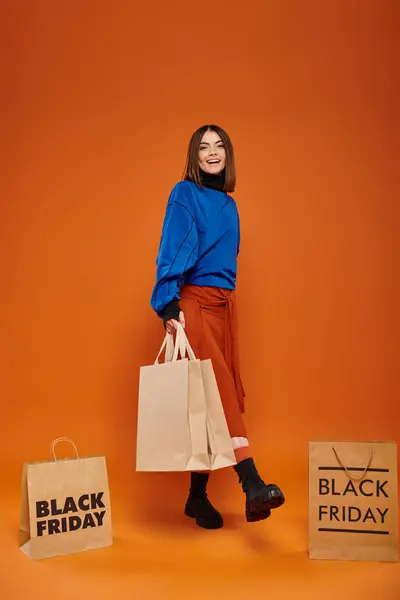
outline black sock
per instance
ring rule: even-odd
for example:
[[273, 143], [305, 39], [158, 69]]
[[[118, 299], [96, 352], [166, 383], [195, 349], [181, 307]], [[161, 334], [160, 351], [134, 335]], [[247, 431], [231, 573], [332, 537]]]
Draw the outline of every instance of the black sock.
[[206, 494], [206, 488], [209, 478], [209, 473], [205, 473], [191, 472], [191, 476], [190, 495], [192, 497], [204, 497]]

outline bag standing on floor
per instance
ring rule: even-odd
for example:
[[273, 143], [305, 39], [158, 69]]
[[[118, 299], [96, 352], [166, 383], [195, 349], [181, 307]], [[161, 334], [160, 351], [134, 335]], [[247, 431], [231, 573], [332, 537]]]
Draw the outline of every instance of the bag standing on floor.
[[[136, 463], [136, 471], [190, 471], [213, 470], [236, 464], [235, 456], [213, 370], [211, 360], [201, 361], [196, 359], [183, 328], [179, 324], [174, 347], [173, 336], [167, 333], [158, 355], [153, 365], [140, 368]], [[166, 347], [165, 363], [159, 363], [159, 358]]]
[[[69, 554], [110, 546], [113, 542], [111, 519], [109, 489], [105, 456], [80, 457], [73, 441], [68, 438], [57, 438], [52, 445], [53, 460], [48, 462], [24, 463], [23, 468], [20, 530], [20, 548], [30, 559], [40, 559]], [[55, 445], [63, 441], [72, 443], [75, 453], [74, 459], [56, 459]]]
[[398, 500], [397, 477], [397, 446], [395, 442], [318, 442], [314, 441], [309, 443], [309, 554], [311, 559], [323, 559], [369, 561], [398, 561]]

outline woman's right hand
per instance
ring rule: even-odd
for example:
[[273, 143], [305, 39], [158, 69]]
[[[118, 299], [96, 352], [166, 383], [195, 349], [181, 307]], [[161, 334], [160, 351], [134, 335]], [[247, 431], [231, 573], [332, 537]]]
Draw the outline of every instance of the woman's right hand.
[[[178, 321], [175, 319], [169, 319], [166, 323], [166, 330], [169, 334], [173, 334], [176, 329], [177, 329], [178, 325]], [[180, 310], [179, 317], [179, 322], [185, 329], [185, 322], [184, 313]]]

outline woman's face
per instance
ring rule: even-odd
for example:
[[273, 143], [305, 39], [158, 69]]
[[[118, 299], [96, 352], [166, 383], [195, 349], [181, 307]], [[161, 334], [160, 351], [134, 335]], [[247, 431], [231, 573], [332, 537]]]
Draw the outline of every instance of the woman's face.
[[225, 168], [226, 160], [226, 154], [224, 145], [218, 134], [214, 131], [209, 130], [204, 134], [200, 144], [198, 163], [201, 169], [206, 172], [212, 174], [218, 174]]

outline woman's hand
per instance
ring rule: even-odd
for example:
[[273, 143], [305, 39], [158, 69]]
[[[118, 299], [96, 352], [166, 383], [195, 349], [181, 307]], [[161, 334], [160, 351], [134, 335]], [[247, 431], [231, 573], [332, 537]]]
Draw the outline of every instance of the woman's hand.
[[[177, 329], [178, 325], [178, 321], [174, 319], [169, 319], [166, 323], [166, 331], [171, 334]], [[184, 314], [181, 310], [179, 316], [179, 322], [185, 329], [185, 321]]]

